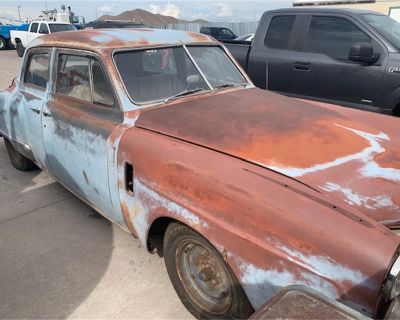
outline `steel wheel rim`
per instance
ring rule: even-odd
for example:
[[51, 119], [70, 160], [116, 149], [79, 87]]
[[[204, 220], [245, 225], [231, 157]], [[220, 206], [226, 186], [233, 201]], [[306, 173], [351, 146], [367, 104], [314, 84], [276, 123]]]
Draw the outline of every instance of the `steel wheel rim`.
[[2, 39], [0, 39], [0, 49], [3, 49], [5, 46], [5, 41]]
[[224, 266], [215, 256], [212, 252], [196, 241], [190, 240], [183, 243], [176, 251], [176, 262], [178, 274], [186, 292], [201, 308], [211, 314], [218, 315], [226, 313], [232, 305], [232, 297], [231, 282]]

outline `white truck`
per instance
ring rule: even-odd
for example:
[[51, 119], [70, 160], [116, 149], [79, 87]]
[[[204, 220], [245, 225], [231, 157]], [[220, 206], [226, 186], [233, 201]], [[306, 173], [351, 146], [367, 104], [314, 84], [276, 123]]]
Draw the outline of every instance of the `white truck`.
[[30, 25], [28, 31], [11, 31], [11, 43], [16, 49], [18, 56], [22, 57], [24, 53], [25, 49], [31, 41], [43, 35], [56, 32], [76, 30], [75, 26], [69, 23], [62, 22], [48, 21], [33, 21]]

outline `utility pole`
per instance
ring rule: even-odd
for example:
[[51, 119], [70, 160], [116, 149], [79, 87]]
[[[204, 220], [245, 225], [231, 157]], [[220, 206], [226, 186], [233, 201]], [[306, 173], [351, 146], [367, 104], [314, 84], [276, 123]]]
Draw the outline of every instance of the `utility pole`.
[[45, 2], [46, 12], [48, 9], [47, 4], [47, 0], [45, 0]]
[[180, 8], [180, 20], [183, 20], [183, 4], [181, 4], [183, 3], [179, 4]]
[[22, 21], [21, 18], [20, 10], [21, 6], [20, 4], [17, 8], [18, 10], [18, 12], [19, 20]]

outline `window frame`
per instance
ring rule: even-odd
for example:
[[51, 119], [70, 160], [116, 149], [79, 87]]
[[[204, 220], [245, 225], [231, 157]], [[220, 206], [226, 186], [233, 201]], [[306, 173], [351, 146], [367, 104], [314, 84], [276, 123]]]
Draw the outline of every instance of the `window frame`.
[[348, 60], [341, 60], [326, 54], [313, 52], [304, 51], [304, 46], [309, 27], [311, 23], [312, 17], [324, 17], [339, 18], [344, 19], [351, 23], [365, 34], [371, 39], [371, 43], [374, 49], [374, 51], [380, 54], [379, 59], [372, 65], [381, 65], [384, 58], [384, 53], [388, 50], [385, 50], [386, 47], [382, 44], [380, 39], [376, 38], [376, 36], [367, 28], [356, 19], [355, 19], [350, 15], [333, 13], [321, 12], [317, 12], [308, 14], [304, 30], [301, 38], [301, 42], [297, 51], [306, 54], [315, 54], [322, 55], [337, 62], [351, 64], [360, 64], [359, 62]]
[[[116, 91], [104, 63], [100, 55], [93, 52], [82, 50], [75, 49], [71, 49], [57, 48], [55, 53], [53, 73], [52, 75], [53, 79], [53, 85], [51, 91], [52, 94], [61, 96], [67, 99], [71, 99], [102, 108], [109, 109], [116, 109], [121, 110], [119, 102], [117, 98]], [[99, 103], [93, 102], [93, 84], [92, 63], [89, 63], [89, 74], [91, 97], [91, 101], [67, 95], [56, 91], [57, 90], [58, 74], [59, 60], [61, 55], [77, 56], [89, 59], [90, 60], [96, 60], [99, 64], [105, 78], [108, 83], [114, 100], [114, 104], [109, 106]]]
[[195, 42], [193, 43], [183, 43], [166, 45], [164, 44], [157, 45], [145, 46], [138, 48], [127, 48], [114, 50], [112, 54], [112, 58], [115, 70], [116, 71], [124, 89], [124, 93], [133, 104], [139, 109], [141, 109], [156, 105], [161, 105], [165, 102], [137, 103], [130, 95], [127, 89], [120, 73], [117, 66], [114, 56], [119, 53], [124, 52], [130, 52], [147, 50], [179, 47], [183, 47], [186, 52], [196, 68], [207, 84], [211, 89], [213, 91], [212, 87], [207, 79], [186, 47], [195, 46], [219, 46], [226, 55], [244, 78], [247, 82], [246, 88], [254, 85], [250, 79], [240, 66], [232, 55], [226, 48], [225, 46], [217, 44], [214, 42], [209, 42], [201, 43]]
[[[24, 58], [23, 66], [21, 70], [20, 78], [20, 82], [22, 82], [24, 87], [31, 88], [44, 92], [50, 91], [52, 74], [51, 68], [52, 62], [52, 51], [50, 48], [40, 47], [38, 48], [34, 48], [28, 51], [28, 52], [25, 59]], [[30, 60], [33, 55], [37, 55], [38, 54], [46, 54], [49, 56], [48, 75], [48, 81], [46, 87], [46, 88], [37, 85], [30, 82], [26, 82], [26, 79], [28, 68], [30, 65]]]

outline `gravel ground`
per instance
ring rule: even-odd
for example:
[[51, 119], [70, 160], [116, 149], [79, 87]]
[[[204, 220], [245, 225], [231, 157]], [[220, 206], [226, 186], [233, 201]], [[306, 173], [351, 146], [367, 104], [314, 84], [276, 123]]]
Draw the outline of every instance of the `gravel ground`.
[[[66, 190], [43, 172], [37, 171], [27, 173], [17, 171], [10, 165], [3, 142], [0, 139], [0, 319], [38, 318], [43, 319], [129, 319], [133, 318], [148, 319], [174, 318], [185, 319], [192, 318], [181, 303], [170, 282], [162, 259], [155, 255], [148, 254], [138, 241], [129, 234], [109, 222]], [[14, 50], [0, 51], [0, 88], [6, 88], [18, 72], [21, 61]]]

